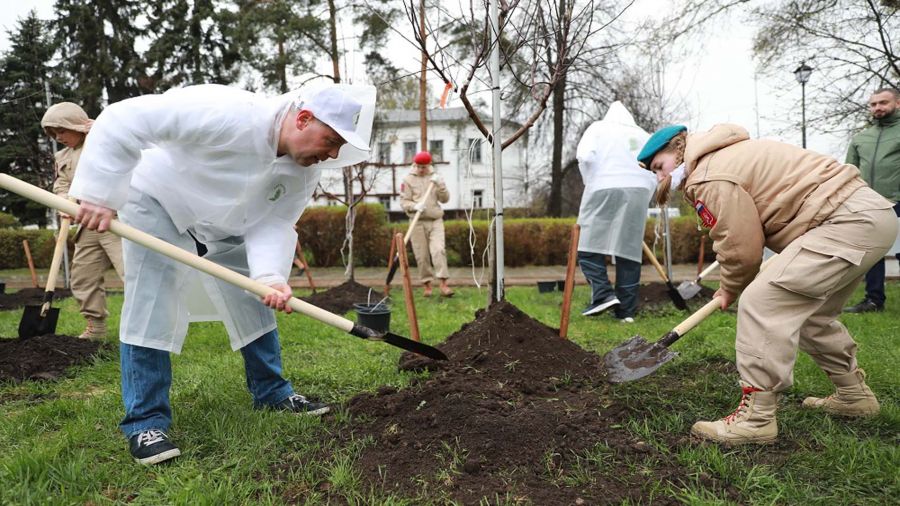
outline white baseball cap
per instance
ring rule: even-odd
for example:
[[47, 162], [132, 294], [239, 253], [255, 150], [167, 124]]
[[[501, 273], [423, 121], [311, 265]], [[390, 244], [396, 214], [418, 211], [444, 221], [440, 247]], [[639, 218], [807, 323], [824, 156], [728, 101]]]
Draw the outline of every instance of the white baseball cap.
[[368, 144], [356, 131], [362, 105], [351, 97], [347, 90], [337, 86], [329, 86], [319, 91], [311, 97], [305, 100], [298, 98], [297, 105], [302, 110], [307, 110], [313, 113], [314, 117], [329, 126], [349, 144], [355, 148], [365, 151], [370, 151]]

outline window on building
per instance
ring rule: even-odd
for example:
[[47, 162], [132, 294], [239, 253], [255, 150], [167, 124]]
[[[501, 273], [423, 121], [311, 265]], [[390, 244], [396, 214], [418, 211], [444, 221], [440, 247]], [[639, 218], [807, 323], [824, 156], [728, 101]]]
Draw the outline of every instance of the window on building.
[[484, 207], [483, 198], [483, 190], [473, 190], [473, 208], [479, 209]]
[[429, 140], [429, 151], [432, 156], [433, 162], [444, 162], [444, 140]]
[[466, 148], [470, 151], [470, 163], [482, 163], [482, 143], [479, 139], [473, 138], [469, 138]]
[[377, 163], [386, 165], [391, 163], [391, 142], [379, 142], [378, 144]]
[[418, 142], [414, 141], [408, 142], [403, 142], [403, 163], [412, 163], [414, 157], [417, 151]]
[[378, 196], [378, 200], [381, 205], [383, 206], [385, 210], [390, 210], [391, 208], [390, 203], [391, 205], [391, 196], [382, 195]]

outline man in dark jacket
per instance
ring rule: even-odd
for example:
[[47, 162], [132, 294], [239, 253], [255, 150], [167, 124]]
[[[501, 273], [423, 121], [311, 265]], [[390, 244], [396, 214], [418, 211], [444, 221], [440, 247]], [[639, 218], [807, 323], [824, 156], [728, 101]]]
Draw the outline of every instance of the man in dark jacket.
[[[875, 90], [869, 101], [869, 109], [875, 124], [857, 134], [851, 141], [845, 162], [857, 166], [863, 179], [877, 192], [895, 204], [894, 211], [900, 217], [900, 90], [889, 88]], [[885, 278], [885, 262], [882, 258], [866, 273], [866, 297], [859, 303], [843, 310], [849, 313], [860, 313], [883, 310], [886, 297], [884, 288]], [[900, 253], [896, 255], [900, 262]]]

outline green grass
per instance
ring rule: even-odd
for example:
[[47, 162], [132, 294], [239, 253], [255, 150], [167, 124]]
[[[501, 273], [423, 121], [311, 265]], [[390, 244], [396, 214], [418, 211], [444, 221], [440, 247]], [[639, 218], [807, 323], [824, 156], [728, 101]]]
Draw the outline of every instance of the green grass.
[[[220, 323], [193, 324], [182, 355], [173, 356], [174, 381], [172, 395], [175, 419], [171, 434], [185, 454], [171, 465], [149, 468], [133, 464], [117, 425], [122, 414], [116, 348], [57, 383], [0, 384], [0, 504], [278, 504], [295, 499], [314, 504], [324, 502], [324, 481], [351, 504], [414, 504], [409, 500], [365, 488], [353, 466], [357, 448], [322, 448], [322, 431], [339, 430], [334, 422], [250, 410], [251, 399], [245, 388], [240, 354], [232, 352]], [[691, 374], [724, 359], [734, 361], [734, 314], [716, 313], [673, 347], [681, 357], [657, 372], [658, 379], [617, 386], [612, 391], [617, 401], [637, 403], [643, 414], [626, 422], [627, 429], [684, 466], [695, 479], [683, 484], [659, 483], [656, 495], [676, 496], [688, 504], [716, 504], [724, 499], [704, 485], [710, 477], [728, 483], [747, 504], [889, 504], [900, 494], [900, 284], [890, 283], [885, 313], [843, 317], [859, 344], [859, 362], [869, 373], [869, 382], [882, 402], [882, 413], [874, 419], [847, 421], [801, 410], [796, 406], [805, 395], [830, 393], [830, 383], [805, 354], [798, 358], [794, 383], [779, 414], [780, 443], [772, 448], [726, 449], [687, 441], [671, 444], [699, 418], [720, 417], [732, 410], [737, 401], [736, 374]], [[395, 368], [401, 351], [383, 344], [365, 342], [301, 316], [279, 316], [285, 372], [299, 392], [337, 404], [383, 385], [404, 386], [410, 377]], [[587, 297], [587, 288], [577, 287], [569, 338], [599, 355], [635, 334], [656, 340], [684, 317], [673, 311], [623, 325], [607, 316], [585, 320], [576, 311]], [[416, 299], [424, 342], [438, 343], [470, 319], [485, 302], [486, 293], [462, 287], [453, 299]], [[507, 298], [534, 318], [554, 327], [559, 326], [560, 293], [538, 295], [533, 287], [510, 287]], [[560, 480], [573, 485], [588, 483], [593, 472], [608, 472], [609, 449], [599, 445]], [[77, 336], [83, 324], [73, 299], [63, 301], [58, 333]], [[15, 336], [21, 311], [0, 312], [0, 336]], [[395, 304], [391, 330], [409, 336], [403, 304]], [[451, 464], [465, 458], [464, 450], [448, 440], [441, 458]], [[484, 504], [513, 504], [512, 498], [499, 496], [485, 499]], [[111, 313], [116, 315], [123, 299], [119, 294], [110, 298]], [[321, 460], [324, 451], [332, 452], [332, 459]], [[110, 328], [118, 328], [115, 315]], [[432, 501], [446, 501], [437, 494]]]

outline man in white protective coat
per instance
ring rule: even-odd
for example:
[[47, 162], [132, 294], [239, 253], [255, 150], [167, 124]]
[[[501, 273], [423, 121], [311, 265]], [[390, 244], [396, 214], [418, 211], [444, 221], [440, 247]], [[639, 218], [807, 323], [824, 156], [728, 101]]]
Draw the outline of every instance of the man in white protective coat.
[[[617, 319], [626, 322], [632, 322], [637, 308], [642, 256], [642, 242], [649, 203], [656, 186], [656, 181], [637, 165], [636, 157], [649, 135], [639, 127], [621, 102], [615, 101], [610, 107], [603, 119], [590, 125], [579, 142], [576, 154], [585, 188], [582, 198], [577, 222], [581, 228], [578, 246], [578, 262], [591, 287], [592, 299], [581, 315], [586, 316], [597, 315], [613, 307]], [[614, 290], [609, 280], [606, 265], [607, 256], [614, 256], [616, 261], [616, 279]]]
[[273, 309], [290, 312], [288, 279], [297, 236], [293, 228], [314, 191], [322, 168], [347, 166], [367, 159], [376, 92], [371, 86], [332, 85], [315, 90], [303, 89], [272, 98], [225, 86], [199, 85], [113, 103], [97, 118], [69, 193], [81, 201], [76, 221], [91, 230], [106, 231], [115, 209], [123, 222], [186, 250], [205, 251], [204, 257], [276, 289], [279, 293], [260, 298], [129, 241], [124, 241], [125, 295], [120, 327], [121, 382], [125, 416], [119, 426], [129, 440], [131, 455], [142, 464], [157, 464], [181, 454], [167, 434], [172, 421], [169, 393], [172, 381], [170, 352], [180, 353], [190, 321], [223, 320], [233, 350], [240, 349], [244, 359], [246, 380], [255, 407], [317, 416], [328, 411], [328, 406], [297, 395], [282, 373], [280, 344]]

